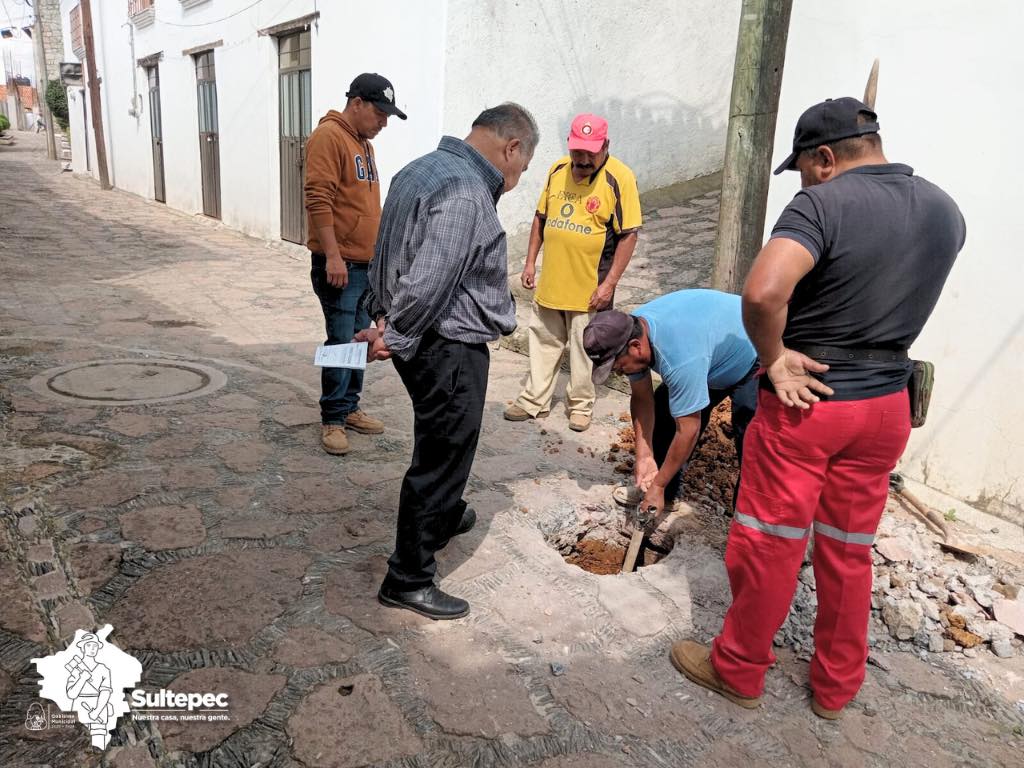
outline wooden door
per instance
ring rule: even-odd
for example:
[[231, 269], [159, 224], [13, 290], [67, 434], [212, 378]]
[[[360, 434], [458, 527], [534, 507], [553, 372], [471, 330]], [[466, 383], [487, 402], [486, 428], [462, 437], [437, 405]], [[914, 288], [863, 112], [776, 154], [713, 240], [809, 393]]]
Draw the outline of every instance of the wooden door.
[[159, 74], [157, 65], [147, 68], [147, 74], [149, 86], [149, 107], [154, 177], [154, 197], [157, 201], [166, 202], [162, 131], [162, 119], [159, 84]]
[[306, 30], [279, 38], [279, 71], [281, 212], [281, 236], [283, 240], [305, 244], [308, 237], [308, 227], [304, 204], [304, 156], [306, 140], [311, 130], [311, 97], [310, 32]]
[[195, 56], [196, 66], [201, 170], [204, 214], [213, 218], [221, 218], [221, 208], [217, 93], [213, 51], [206, 51]]

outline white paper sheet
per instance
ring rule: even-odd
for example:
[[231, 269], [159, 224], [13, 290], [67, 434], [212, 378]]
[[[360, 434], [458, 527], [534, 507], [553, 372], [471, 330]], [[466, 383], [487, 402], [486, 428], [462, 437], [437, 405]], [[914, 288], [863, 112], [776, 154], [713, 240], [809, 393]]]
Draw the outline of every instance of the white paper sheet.
[[333, 367], [365, 370], [368, 347], [367, 341], [317, 347], [313, 364], [321, 367]]

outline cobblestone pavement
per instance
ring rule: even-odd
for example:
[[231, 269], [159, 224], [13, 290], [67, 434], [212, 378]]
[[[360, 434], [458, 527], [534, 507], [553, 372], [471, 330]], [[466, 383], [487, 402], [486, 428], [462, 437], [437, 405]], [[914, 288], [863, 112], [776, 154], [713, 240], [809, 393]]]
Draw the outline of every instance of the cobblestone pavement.
[[[809, 712], [806, 663], [785, 653], [770, 674], [763, 708], [744, 711], [682, 680], [666, 658], [671, 641], [692, 635], [707, 638], [719, 624], [729, 597], [719, 539], [701, 533], [708, 511], [686, 517], [671, 555], [633, 575], [597, 576], [567, 565], [545, 539], [573, 538], [575, 529], [619, 519], [607, 502], [614, 476], [604, 458], [627, 402], [615, 391], [602, 395], [591, 431], [571, 433], [559, 407], [544, 422], [505, 423], [500, 413], [524, 380], [524, 358], [504, 349], [495, 350], [482, 441], [467, 496], [481, 515], [477, 528], [451, 545], [440, 560], [444, 587], [473, 604], [467, 620], [439, 623], [378, 606], [373, 597], [390, 549], [399, 484], [411, 450], [411, 413], [405, 393], [389, 364], [374, 365], [368, 374], [364, 407], [389, 423], [384, 436], [353, 436], [355, 450], [346, 458], [330, 458], [318, 448], [317, 373], [310, 363], [322, 321], [310, 290], [304, 252], [267, 244], [118, 192], [105, 193], [44, 161], [39, 140], [21, 133], [16, 147], [0, 147], [0, 497], [0, 766], [149, 766], [538, 766], [543, 768], [707, 766], [1020, 765], [1024, 668], [1019, 655], [991, 671], [1016, 689], [998, 689], [936, 657], [883, 653], [845, 719], [833, 724]], [[28, 731], [25, 714], [39, 696], [33, 659], [64, 647], [75, 631], [113, 625], [112, 641], [142, 661], [144, 688], [229, 692], [232, 721], [199, 724], [123, 719], [106, 753], [91, 749], [83, 727]], [[706, 280], [706, 267], [669, 268], [662, 252], [710, 244], [713, 194], [651, 217], [639, 262], [660, 279]], [[701, 226], [685, 237], [667, 223], [694, 214]]]

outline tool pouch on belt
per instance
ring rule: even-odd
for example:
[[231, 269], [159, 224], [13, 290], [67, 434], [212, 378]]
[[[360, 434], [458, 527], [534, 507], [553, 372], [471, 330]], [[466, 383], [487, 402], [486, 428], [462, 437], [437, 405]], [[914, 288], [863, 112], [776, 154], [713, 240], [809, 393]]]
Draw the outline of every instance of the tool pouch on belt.
[[911, 426], [915, 428], [923, 426], [925, 423], [934, 381], [934, 364], [926, 361], [912, 360], [912, 373], [908, 384], [911, 420]]

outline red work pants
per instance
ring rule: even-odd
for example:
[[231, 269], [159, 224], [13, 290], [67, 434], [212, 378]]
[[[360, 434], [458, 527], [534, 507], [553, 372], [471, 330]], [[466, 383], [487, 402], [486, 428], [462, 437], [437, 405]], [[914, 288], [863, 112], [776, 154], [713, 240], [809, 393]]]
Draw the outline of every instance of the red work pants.
[[871, 548], [887, 495], [889, 475], [904, 449], [910, 433], [908, 391], [863, 400], [819, 402], [806, 411], [785, 407], [773, 393], [761, 390], [757, 412], [747, 431], [737, 507], [727, 544], [726, 562], [733, 598], [721, 632], [712, 645], [711, 662], [721, 678], [743, 696], [761, 696], [766, 672], [774, 662], [773, 639], [788, 614], [810, 531], [815, 530], [813, 562], [818, 603], [814, 634], [815, 651], [810, 670], [811, 685], [819, 705], [839, 710], [855, 696], [864, 680], [872, 577]]

